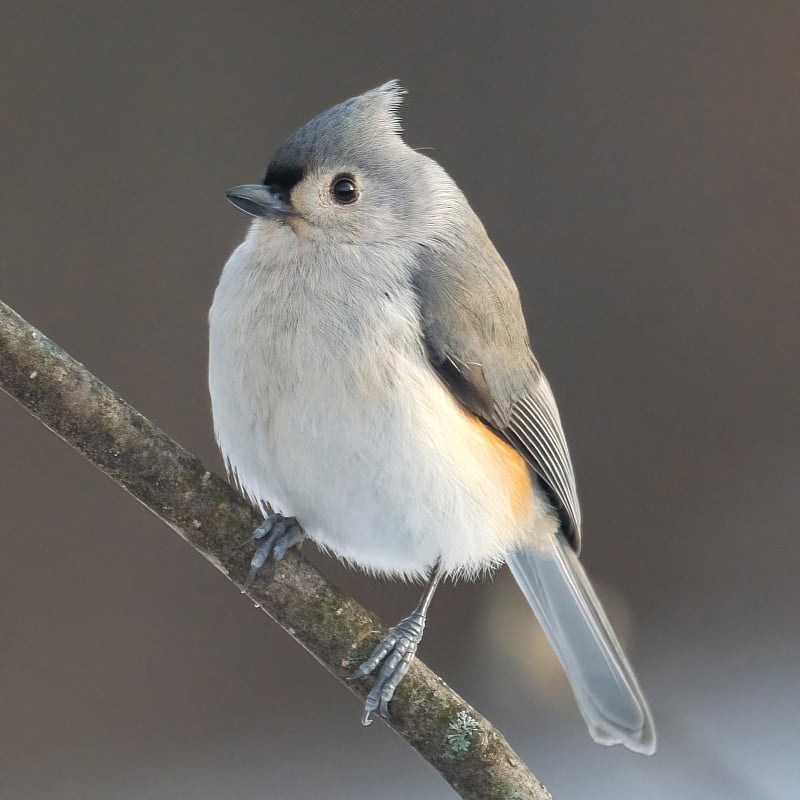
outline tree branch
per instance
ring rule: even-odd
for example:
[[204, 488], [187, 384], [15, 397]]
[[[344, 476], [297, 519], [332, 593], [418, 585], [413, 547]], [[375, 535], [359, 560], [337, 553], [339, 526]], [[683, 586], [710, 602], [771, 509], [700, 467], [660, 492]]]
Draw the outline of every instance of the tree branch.
[[[201, 462], [165, 434], [65, 352], [0, 301], [0, 386], [50, 429], [153, 512], [237, 586], [242, 587], [251, 554], [247, 536], [260, 523], [260, 516], [226, 482], [205, 468]], [[388, 724], [437, 769], [462, 797], [477, 800], [548, 800], [550, 795], [492, 725], [455, 693], [434, 673], [416, 658], [393, 700]], [[268, 570], [252, 584], [247, 595], [352, 692], [364, 699], [372, 679], [350, 684], [346, 679], [385, 633], [377, 618], [328, 581], [299, 554], [291, 551], [273, 570]]]

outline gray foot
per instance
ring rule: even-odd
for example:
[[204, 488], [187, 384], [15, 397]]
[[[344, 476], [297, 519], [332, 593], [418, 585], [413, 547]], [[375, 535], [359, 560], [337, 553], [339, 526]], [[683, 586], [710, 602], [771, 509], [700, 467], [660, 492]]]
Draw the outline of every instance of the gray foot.
[[306, 534], [294, 518], [286, 518], [279, 514], [270, 514], [254, 532], [252, 537], [256, 541], [262, 541], [251, 560], [249, 573], [245, 582], [242, 592], [246, 592], [259, 571], [270, 557], [275, 561], [281, 560], [288, 549], [300, 543], [306, 538]]
[[425, 615], [416, 611], [388, 630], [388, 634], [374, 650], [369, 658], [362, 664], [352, 678], [357, 679], [370, 674], [382, 663], [378, 676], [366, 700], [361, 723], [366, 726], [372, 723], [371, 715], [377, 708], [380, 716], [387, 717], [389, 704], [397, 687], [407, 672], [422, 638], [425, 624]]

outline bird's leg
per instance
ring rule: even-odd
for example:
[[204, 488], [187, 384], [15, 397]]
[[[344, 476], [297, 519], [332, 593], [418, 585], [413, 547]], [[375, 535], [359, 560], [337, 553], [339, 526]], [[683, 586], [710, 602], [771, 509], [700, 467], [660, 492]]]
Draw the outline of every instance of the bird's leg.
[[253, 540], [262, 542], [258, 547], [251, 560], [249, 573], [245, 582], [242, 592], [246, 592], [259, 571], [270, 557], [275, 561], [280, 560], [289, 548], [298, 544], [306, 538], [306, 534], [294, 518], [286, 518], [279, 514], [270, 513], [253, 533]]
[[396, 689], [408, 670], [423, 635], [427, 611], [442, 574], [441, 559], [433, 568], [426, 588], [416, 609], [396, 625], [390, 628], [387, 635], [376, 647], [369, 658], [362, 664], [352, 678], [357, 679], [373, 673], [380, 663], [381, 667], [375, 682], [367, 697], [361, 723], [366, 726], [372, 723], [371, 715], [377, 708], [379, 714], [384, 717], [388, 717], [388, 705], [392, 698]]

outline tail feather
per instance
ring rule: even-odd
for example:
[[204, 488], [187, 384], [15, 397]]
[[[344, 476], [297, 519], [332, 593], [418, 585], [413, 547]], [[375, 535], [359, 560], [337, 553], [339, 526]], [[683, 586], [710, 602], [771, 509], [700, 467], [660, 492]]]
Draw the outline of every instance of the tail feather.
[[508, 559], [509, 567], [552, 645], [568, 677], [580, 711], [594, 740], [604, 745], [621, 744], [636, 752], [650, 755], [656, 751], [656, 735], [650, 711], [623, 650], [577, 557], [561, 535], [554, 550], [542, 552], [531, 549], [517, 550]]

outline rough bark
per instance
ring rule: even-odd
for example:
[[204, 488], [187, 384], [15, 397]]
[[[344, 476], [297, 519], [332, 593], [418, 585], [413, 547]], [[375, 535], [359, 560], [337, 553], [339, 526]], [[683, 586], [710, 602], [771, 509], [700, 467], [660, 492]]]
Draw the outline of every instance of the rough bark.
[[[83, 366], [0, 301], [0, 386], [39, 420], [155, 514], [237, 586], [243, 585], [252, 551], [247, 535], [261, 522], [258, 514], [224, 481], [106, 386]], [[510, 747], [497, 729], [446, 685], [443, 680], [417, 659], [395, 695], [388, 724], [434, 766], [462, 797], [477, 800], [544, 800], [551, 796]], [[364, 699], [373, 679], [351, 683], [346, 680], [386, 632], [376, 617], [327, 580], [298, 553], [290, 552], [275, 568], [265, 568], [246, 594], [352, 692]]]

